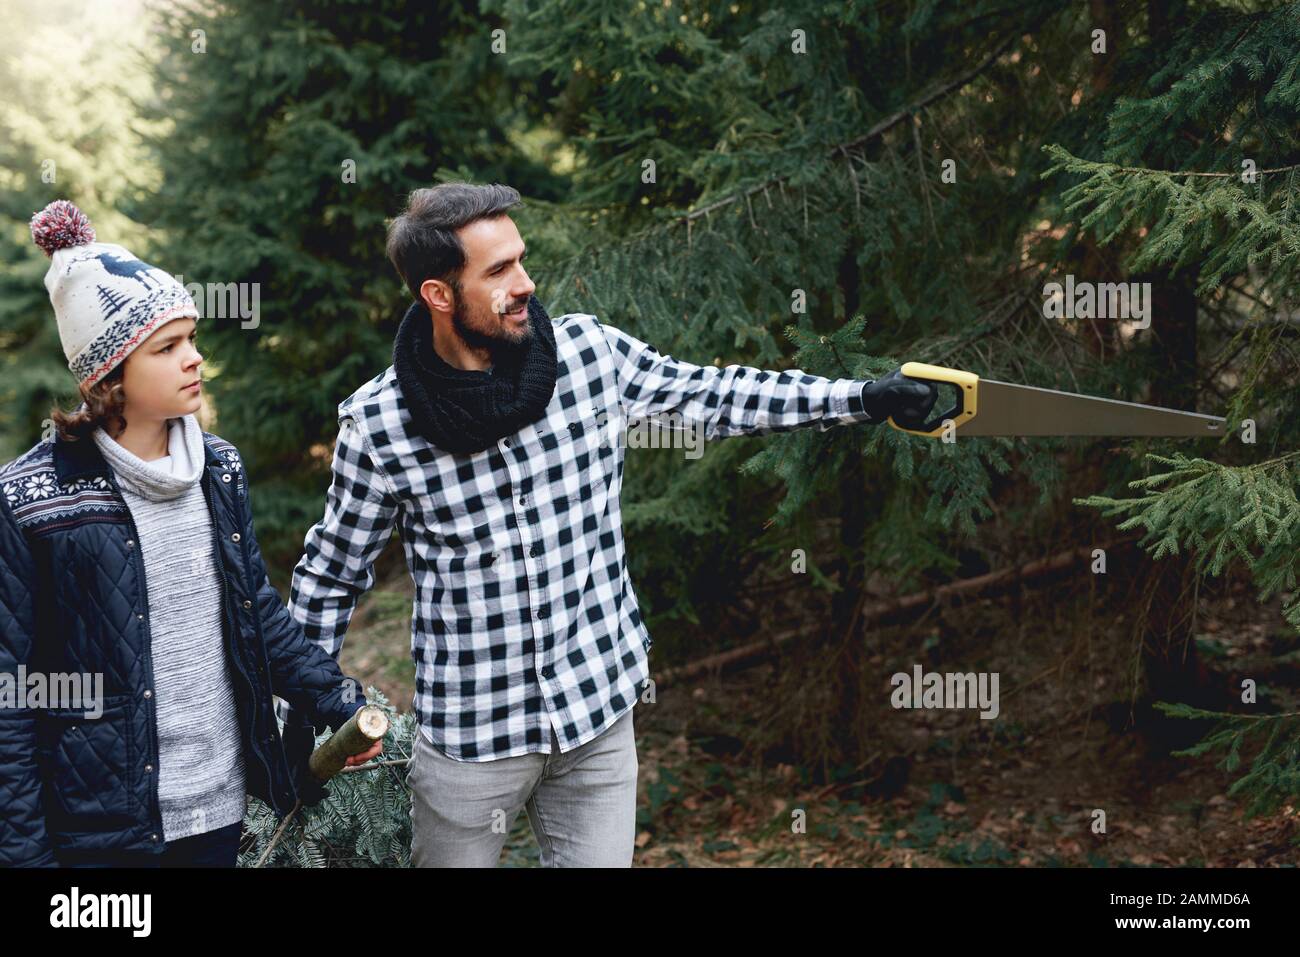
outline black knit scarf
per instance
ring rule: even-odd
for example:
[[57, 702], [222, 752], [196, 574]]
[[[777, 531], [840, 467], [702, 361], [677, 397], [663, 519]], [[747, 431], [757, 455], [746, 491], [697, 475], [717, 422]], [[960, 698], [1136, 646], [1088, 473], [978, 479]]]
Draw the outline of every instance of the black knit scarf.
[[437, 448], [454, 452], [477, 452], [541, 417], [554, 394], [557, 373], [556, 344], [551, 320], [535, 295], [530, 297], [527, 308], [532, 333], [520, 346], [506, 345], [494, 350], [492, 371], [462, 370], [450, 366], [434, 351], [432, 317], [423, 302], [413, 301], [401, 322], [394, 344], [393, 359], [397, 380], [416, 429]]

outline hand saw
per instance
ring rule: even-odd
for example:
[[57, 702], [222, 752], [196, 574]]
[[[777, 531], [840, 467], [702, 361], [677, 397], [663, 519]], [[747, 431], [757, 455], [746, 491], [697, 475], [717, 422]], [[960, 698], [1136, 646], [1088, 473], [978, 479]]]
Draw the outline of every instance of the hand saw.
[[953, 385], [957, 397], [953, 407], [926, 422], [898, 422], [892, 417], [886, 420], [896, 430], [937, 438], [943, 434], [945, 419], [953, 422], [956, 436], [1158, 436], [1201, 437], [1222, 436], [1227, 423], [1224, 418], [1147, 405], [984, 379], [972, 372], [909, 361], [901, 366], [902, 375], [918, 381]]

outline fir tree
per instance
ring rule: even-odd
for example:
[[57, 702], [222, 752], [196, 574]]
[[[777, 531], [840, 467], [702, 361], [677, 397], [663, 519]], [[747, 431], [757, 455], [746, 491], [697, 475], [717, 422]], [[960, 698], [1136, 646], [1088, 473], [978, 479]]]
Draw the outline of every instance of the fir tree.
[[[0, 40], [0, 82], [7, 94], [0, 115], [0, 464], [8, 461], [51, 432], [50, 409], [56, 402], [70, 410], [79, 394], [68, 368], [43, 278], [50, 262], [32, 241], [28, 225], [32, 215], [57, 198], [70, 199], [86, 212], [103, 237], [132, 248], [144, 245], [149, 229], [125, 212], [135, 192], [151, 188], [153, 169], [137, 136], [150, 125], [135, 116], [137, 103], [149, 95], [147, 23], [118, 4], [98, 5], [90, 9], [67, 0], [24, 0], [5, 12], [11, 29]], [[70, 32], [66, 26], [75, 20], [79, 29]]]
[[[262, 801], [251, 797], [245, 820], [245, 839], [240, 848], [239, 867], [409, 867], [411, 842], [410, 795], [406, 783], [407, 765], [418, 729], [411, 711], [399, 715], [380, 691], [372, 686], [366, 690], [367, 702], [383, 708], [391, 721], [380, 757], [367, 766], [338, 773], [327, 785], [328, 796], [313, 807], [301, 808], [282, 820]], [[328, 737], [328, 732], [317, 737], [318, 745]]]
[[[1295, 216], [1300, 88], [1296, 69], [1300, 24], [1295, 3], [1247, 11], [1211, 6], [1189, 17], [1167, 44], [1149, 43], [1143, 49], [1152, 73], [1146, 92], [1119, 101], [1109, 115], [1103, 155], [1084, 159], [1057, 145], [1047, 147], [1055, 162], [1046, 174], [1076, 174], [1061, 198], [1100, 242], [1121, 252], [1131, 274], [1160, 270], [1185, 280], [1224, 334], [1217, 353], [1197, 371], [1196, 384], [1225, 405], [1231, 428], [1216, 455], [1227, 463], [1178, 453], [1146, 455], [1152, 474], [1127, 483], [1140, 497], [1088, 496], [1075, 501], [1101, 509], [1106, 517], [1127, 515], [1118, 529], [1141, 527], [1152, 558], [1167, 561], [1184, 549], [1193, 555], [1196, 575], [1218, 576], [1235, 564], [1249, 571], [1263, 601], [1281, 591], [1285, 621], [1300, 630], [1300, 599], [1295, 592], [1300, 561], [1300, 519], [1294, 449], [1300, 432], [1295, 412], [1300, 391], [1294, 347], [1295, 282], [1300, 264], [1300, 235]], [[1245, 689], [1235, 714], [1165, 701], [1160, 708], [1176, 718], [1220, 718], [1222, 725], [1198, 745], [1179, 752], [1192, 756], [1223, 747], [1225, 769], [1236, 770], [1242, 748], [1252, 734], [1268, 735], [1248, 772], [1230, 790], [1248, 796], [1250, 814], [1269, 811], [1296, 795], [1300, 728], [1293, 713], [1269, 714], [1279, 703], [1262, 688], [1258, 699]]]
[[97, 300], [100, 304], [104, 314], [107, 318], [119, 310], [127, 303], [126, 295], [116, 294], [111, 290], [103, 286], [97, 286]]

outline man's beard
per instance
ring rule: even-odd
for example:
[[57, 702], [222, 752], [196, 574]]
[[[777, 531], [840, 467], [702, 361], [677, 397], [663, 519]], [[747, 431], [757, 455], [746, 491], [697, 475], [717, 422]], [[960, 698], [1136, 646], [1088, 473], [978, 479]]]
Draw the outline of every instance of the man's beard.
[[[501, 322], [513, 322], [501, 314], [489, 312], [484, 316], [479, 314], [477, 325], [486, 326], [489, 331], [485, 332], [469, 326], [468, 311], [461, 296], [456, 296], [452, 319], [453, 330], [469, 348], [486, 348], [493, 357], [494, 363], [501, 357], [516, 355], [522, 352], [532, 334], [531, 322], [525, 322], [518, 337], [503, 335]], [[525, 304], [525, 317], [528, 308]]]

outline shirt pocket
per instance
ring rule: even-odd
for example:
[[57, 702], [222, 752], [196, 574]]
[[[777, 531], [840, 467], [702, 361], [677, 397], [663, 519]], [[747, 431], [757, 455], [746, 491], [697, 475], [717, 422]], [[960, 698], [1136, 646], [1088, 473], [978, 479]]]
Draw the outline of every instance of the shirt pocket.
[[577, 407], [565, 413], [565, 424], [554, 433], [558, 444], [561, 448], [568, 448], [571, 455], [586, 458], [590, 463], [604, 458], [612, 454], [619, 440], [621, 429], [616, 415], [590, 407]]

